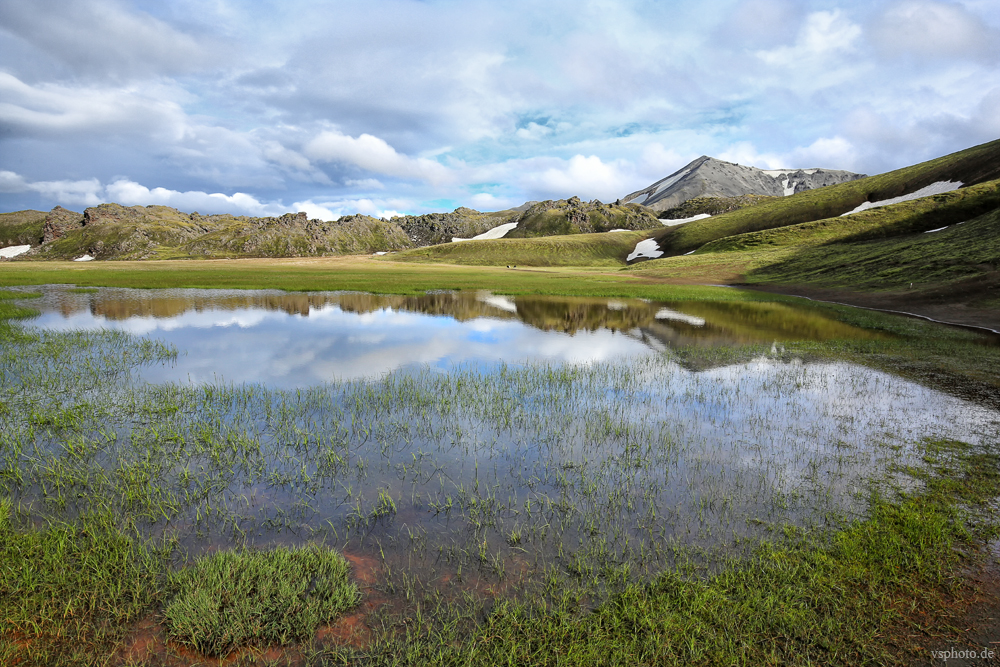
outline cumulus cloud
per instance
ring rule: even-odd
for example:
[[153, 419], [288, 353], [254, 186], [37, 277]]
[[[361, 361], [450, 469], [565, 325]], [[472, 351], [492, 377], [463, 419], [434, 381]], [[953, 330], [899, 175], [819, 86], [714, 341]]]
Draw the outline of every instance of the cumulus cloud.
[[519, 201], [516, 202], [506, 198], [497, 197], [489, 193], [478, 193], [469, 198], [469, 203], [473, 209], [484, 211], [496, 211], [514, 207], [524, 203]]
[[17, 173], [9, 171], [0, 171], [0, 192], [10, 193], [33, 192], [41, 194], [45, 198], [69, 205], [76, 205], [93, 206], [101, 203], [100, 195], [102, 187], [99, 181], [95, 179], [73, 181], [67, 180], [29, 182]]
[[434, 211], [461, 203], [484, 209], [571, 195], [610, 201], [651, 184], [702, 153], [758, 166], [825, 166], [875, 173], [998, 137], [996, 89], [1000, 89], [996, 3], [985, 0], [879, 0], [823, 6], [791, 0], [732, 0], [729, 4], [643, 0], [466, 2], [336, 2], [289, 0], [285, 3], [136, 3], [129, 0], [0, 0], [0, 169], [31, 178], [0, 177], [1, 206], [8, 210], [46, 199], [86, 204], [108, 196], [108, 188], [122, 181], [121, 194], [146, 202], [168, 201], [185, 208], [216, 206], [257, 215], [292, 201], [332, 217], [362, 209], [372, 215]]
[[207, 213], [236, 213], [260, 216], [267, 215], [278, 215], [288, 211], [285, 207], [272, 203], [263, 203], [251, 195], [238, 192], [231, 195], [193, 191], [181, 192], [160, 187], [150, 188], [126, 179], [120, 179], [109, 184], [103, 189], [106, 200], [129, 206], [134, 205], [160, 205], [172, 207], [184, 211], [197, 211]]
[[356, 138], [341, 133], [335, 130], [325, 130], [305, 145], [305, 153], [317, 161], [346, 163], [374, 173], [402, 178], [419, 180], [434, 184], [443, 184], [452, 180], [452, 175], [448, 168], [431, 159], [410, 157], [399, 153], [384, 140], [369, 134], [363, 134]]
[[892, 5], [877, 18], [872, 27], [871, 38], [878, 49], [885, 55], [892, 57], [912, 57], [922, 60], [945, 58], [965, 58], [993, 63], [1000, 61], [1000, 30], [990, 26], [959, 3], [930, 0], [907, 0]]

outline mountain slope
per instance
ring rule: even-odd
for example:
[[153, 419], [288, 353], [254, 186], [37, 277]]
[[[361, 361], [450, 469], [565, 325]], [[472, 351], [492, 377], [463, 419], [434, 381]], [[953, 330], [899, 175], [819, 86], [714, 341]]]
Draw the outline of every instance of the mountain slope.
[[854, 210], [866, 202], [878, 202], [902, 196], [940, 182], [962, 183], [966, 187], [1000, 177], [1000, 140], [998, 140], [915, 165], [890, 172], [804, 192], [705, 219], [690, 222], [666, 229], [655, 236], [665, 256], [680, 255], [697, 249], [709, 242], [731, 236], [841, 216]]
[[620, 202], [640, 204], [655, 211], [663, 211], [677, 207], [688, 200], [699, 197], [737, 197], [745, 195], [786, 196], [808, 190], [858, 179], [865, 176], [846, 171], [822, 169], [802, 169], [764, 170], [728, 162], [705, 156], [701, 156], [676, 172], [642, 190], [627, 195]]

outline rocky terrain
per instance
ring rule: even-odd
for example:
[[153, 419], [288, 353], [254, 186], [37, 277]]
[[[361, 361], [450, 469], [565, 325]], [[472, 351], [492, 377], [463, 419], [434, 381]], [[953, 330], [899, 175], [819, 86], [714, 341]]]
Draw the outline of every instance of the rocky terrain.
[[360, 215], [346, 217], [334, 222], [311, 220], [303, 213], [261, 218], [244, 216], [187, 214], [165, 206], [127, 207], [111, 203], [88, 208], [82, 214], [56, 207], [41, 220], [40, 233], [31, 242], [34, 248], [22, 257], [26, 259], [74, 259], [86, 254], [97, 259], [147, 259], [181, 257], [267, 257], [365, 253], [394, 250], [411, 247], [411, 243], [399, 226], [387, 221]]
[[525, 238], [542, 236], [606, 232], [618, 229], [623, 229], [632, 231], [658, 228], [662, 226], [654, 214], [641, 206], [624, 204], [604, 204], [597, 200], [584, 202], [577, 197], [573, 197], [567, 200], [547, 201], [536, 203], [508, 222], [517, 222], [517, 226], [507, 234], [505, 238]]
[[672, 220], [687, 219], [700, 215], [717, 215], [755, 206], [775, 200], [777, 197], [763, 195], [748, 194], [734, 197], [697, 197], [690, 199], [675, 207], [658, 212], [659, 220]]
[[388, 220], [362, 215], [346, 216], [332, 222], [306, 218], [306, 213], [289, 213], [279, 217], [188, 214], [166, 206], [124, 206], [108, 202], [79, 213], [58, 206], [48, 213], [29, 211], [0, 214], [0, 247], [26, 244], [33, 247], [19, 259], [75, 259], [85, 256], [100, 260], [235, 257], [296, 257], [388, 252], [451, 242], [455, 238], [471, 238], [505, 224], [518, 224], [507, 236], [524, 237], [609, 231], [613, 229], [648, 229], [660, 226], [655, 216], [638, 205], [608, 205], [595, 201], [585, 203], [574, 197], [569, 200], [532, 202], [518, 208], [495, 212], [481, 212], [462, 207], [452, 212], [398, 217]]
[[859, 179], [866, 175], [838, 170], [812, 169], [763, 170], [702, 156], [676, 172], [642, 190], [630, 194], [622, 198], [623, 203], [640, 204], [658, 212], [674, 208], [691, 199], [702, 197], [716, 197], [729, 198], [747, 195], [786, 196], [812, 189]]

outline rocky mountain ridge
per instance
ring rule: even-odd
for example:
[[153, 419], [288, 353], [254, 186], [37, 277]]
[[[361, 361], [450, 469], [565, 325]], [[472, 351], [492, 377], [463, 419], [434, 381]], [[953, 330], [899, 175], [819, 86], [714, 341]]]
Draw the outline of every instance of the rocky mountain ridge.
[[309, 219], [305, 213], [290, 213], [277, 217], [188, 214], [166, 206], [126, 206], [110, 203], [88, 208], [82, 214], [58, 206], [48, 213], [34, 211], [0, 214], [0, 246], [26, 244], [33, 246], [21, 259], [75, 259], [85, 255], [98, 259], [151, 259], [233, 257], [284, 257], [365, 254], [394, 251], [451, 242], [453, 238], [471, 238], [505, 224], [518, 224], [510, 236], [520, 237], [597, 232], [615, 229], [648, 229], [660, 226], [655, 216], [640, 206], [605, 204], [598, 201], [584, 202], [575, 197], [568, 200], [529, 202], [519, 208], [485, 213], [462, 207], [451, 212], [397, 217], [388, 220], [357, 214], [330, 221]]
[[765, 170], [724, 161], [703, 155], [681, 169], [641, 190], [632, 193], [620, 199], [624, 203], [640, 204], [659, 213], [679, 206], [688, 200], [701, 197], [715, 197], [728, 198], [748, 195], [787, 196], [812, 189], [859, 179], [867, 176], [847, 171], [824, 169], [793, 169]]

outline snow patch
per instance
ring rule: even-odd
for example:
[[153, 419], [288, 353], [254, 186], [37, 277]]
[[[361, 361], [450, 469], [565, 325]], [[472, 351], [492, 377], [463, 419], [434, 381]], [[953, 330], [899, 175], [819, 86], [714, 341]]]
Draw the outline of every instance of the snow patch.
[[31, 249], [31, 245], [17, 245], [15, 246], [11, 246], [0, 249], [0, 257], [7, 258], [11, 258], [26, 253]]
[[696, 251], [697, 250], [693, 250], [686, 253], [684, 253], [684, 256], [690, 255], [695, 253]]
[[82, 256], [73, 260], [74, 261], [79, 262], [90, 261], [94, 260], [94, 257], [89, 255], [90, 254], [86, 254]]
[[881, 207], [912, 200], [924, 197], [953, 191], [963, 187], [963, 182], [939, 181], [911, 193], [894, 198], [873, 202], [864, 202], [856, 208], [851, 211], [844, 213], [841, 217], [869, 209]]
[[673, 226], [693, 221], [705, 219], [712, 217], [711, 214], [699, 214], [691, 217], [678, 219], [661, 219], [660, 222], [665, 226]]
[[500, 225], [489, 230], [470, 239], [455, 237], [452, 238], [452, 242], [460, 242], [470, 240], [489, 240], [502, 238], [510, 231], [516, 227], [518, 223], [516, 222]]
[[683, 322], [698, 327], [704, 326], [706, 322], [703, 318], [688, 315], [666, 308], [662, 308], [655, 314], [655, 318], [661, 320], [670, 320]]
[[377, 252], [373, 253], [376, 256], [382, 256], [388, 254], [388, 252], [386, 251], [375, 251]]
[[925, 231], [924, 233], [932, 233], [942, 231], [948, 228], [947, 226], [939, 228]]
[[664, 253], [659, 248], [656, 239], [647, 239], [637, 243], [634, 250], [627, 258], [629, 262], [635, 259], [646, 257], [653, 259], [661, 257]]
[[790, 178], [786, 178], [782, 183], [783, 191], [783, 196], [789, 196], [795, 194], [795, 185]]
[[622, 229], [613, 229], [608, 231], [613, 232], [623, 232], [630, 231], [632, 230]]

